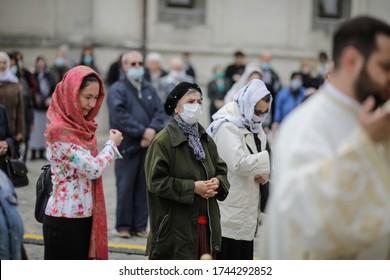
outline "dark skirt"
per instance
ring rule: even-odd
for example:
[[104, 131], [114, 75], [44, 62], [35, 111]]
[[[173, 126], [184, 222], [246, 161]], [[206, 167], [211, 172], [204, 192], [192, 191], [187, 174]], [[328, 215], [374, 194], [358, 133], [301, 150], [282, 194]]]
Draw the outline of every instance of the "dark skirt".
[[45, 215], [43, 222], [44, 250], [44, 260], [84, 260], [88, 259], [89, 248], [92, 225], [92, 217], [84, 218], [66, 218], [54, 217]]
[[217, 259], [222, 260], [253, 260], [254, 241], [248, 241], [238, 240], [222, 237], [222, 245], [221, 252], [217, 254]]

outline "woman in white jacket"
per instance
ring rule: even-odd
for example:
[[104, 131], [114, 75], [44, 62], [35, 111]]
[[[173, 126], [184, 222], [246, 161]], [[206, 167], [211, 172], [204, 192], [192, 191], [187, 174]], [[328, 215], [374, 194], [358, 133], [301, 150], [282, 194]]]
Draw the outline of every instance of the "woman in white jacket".
[[231, 187], [230, 192], [225, 201], [219, 203], [221, 215], [222, 237], [222, 250], [217, 259], [253, 259], [253, 246], [259, 223], [260, 213], [260, 188], [268, 183], [270, 171], [270, 159], [266, 135], [262, 128], [262, 123], [268, 114], [272, 100], [272, 98], [263, 81], [259, 80], [252, 80], [237, 93], [233, 102], [228, 103], [213, 116], [214, 121], [209, 125], [208, 132], [214, 139], [220, 156], [226, 163], [228, 167], [228, 177]]

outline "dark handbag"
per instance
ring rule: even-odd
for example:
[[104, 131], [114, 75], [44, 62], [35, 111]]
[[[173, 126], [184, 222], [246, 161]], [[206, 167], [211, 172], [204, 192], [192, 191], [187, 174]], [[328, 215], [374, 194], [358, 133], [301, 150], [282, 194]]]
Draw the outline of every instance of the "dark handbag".
[[43, 170], [38, 179], [36, 185], [36, 194], [35, 213], [34, 211], [35, 219], [42, 224], [45, 213], [46, 206], [49, 198], [52, 192], [52, 175], [50, 165], [45, 165], [40, 169]]
[[15, 187], [21, 187], [26, 186], [29, 184], [29, 180], [27, 174], [28, 170], [25, 164], [22, 160], [16, 159], [6, 159], [6, 168], [8, 175], [14, 186]]

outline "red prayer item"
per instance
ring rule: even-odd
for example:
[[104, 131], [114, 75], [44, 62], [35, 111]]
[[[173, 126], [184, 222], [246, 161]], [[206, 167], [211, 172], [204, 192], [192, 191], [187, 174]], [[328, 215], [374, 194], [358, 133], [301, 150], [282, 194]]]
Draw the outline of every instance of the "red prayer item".
[[208, 223], [208, 217], [206, 216], [198, 216], [198, 224], [203, 225], [207, 225]]
[[[72, 143], [91, 151], [92, 156], [97, 156], [98, 152], [96, 136], [95, 132], [98, 126], [94, 119], [98, 114], [104, 99], [105, 93], [103, 80], [97, 73], [87, 66], [76, 66], [68, 71], [57, 85], [53, 94], [51, 102], [47, 112], [48, 123], [46, 128], [45, 135], [47, 143], [61, 142]], [[106, 211], [104, 198], [102, 177], [93, 181], [93, 207], [92, 228], [88, 258], [92, 259], [108, 259], [108, 248], [107, 225]], [[95, 75], [99, 81], [100, 89], [99, 95], [95, 106], [84, 118], [78, 96], [83, 79], [87, 76], [92, 74]]]

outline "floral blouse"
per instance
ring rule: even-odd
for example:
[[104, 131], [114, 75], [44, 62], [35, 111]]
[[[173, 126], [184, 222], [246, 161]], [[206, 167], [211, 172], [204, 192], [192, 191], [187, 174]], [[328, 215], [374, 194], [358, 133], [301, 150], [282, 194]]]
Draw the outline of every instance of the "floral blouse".
[[93, 181], [101, 176], [104, 171], [116, 157], [117, 153], [120, 157], [115, 144], [111, 139], [105, 143], [104, 148], [96, 157], [92, 156], [90, 151], [83, 148], [75, 144], [62, 142], [55, 142], [47, 146], [47, 156], [51, 164], [53, 188], [53, 192], [49, 200], [45, 210], [45, 214], [50, 216], [72, 218], [81, 218], [93, 216], [93, 200], [92, 191]]

